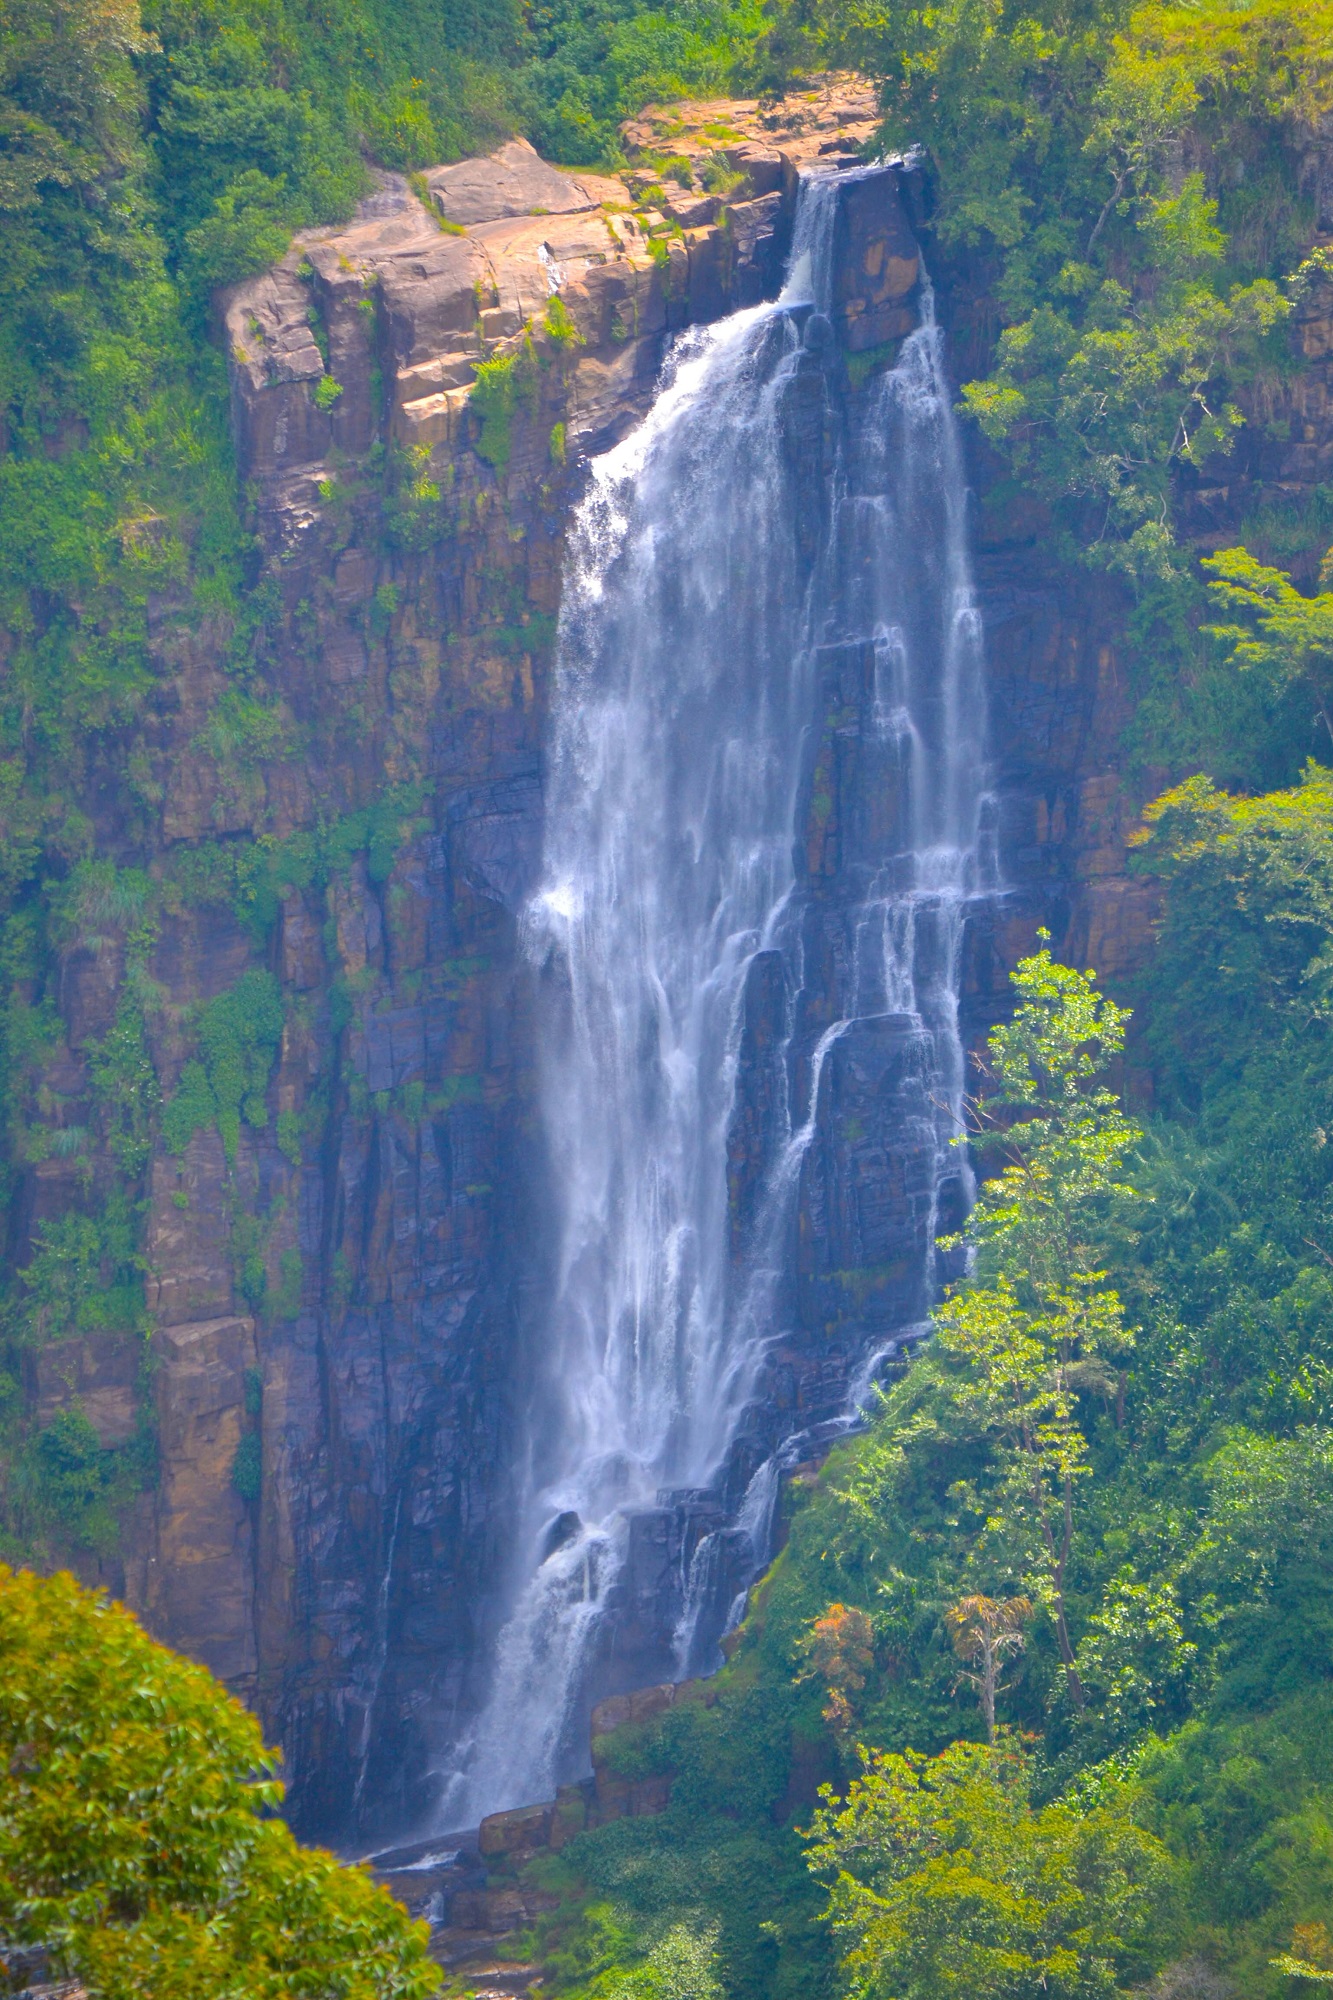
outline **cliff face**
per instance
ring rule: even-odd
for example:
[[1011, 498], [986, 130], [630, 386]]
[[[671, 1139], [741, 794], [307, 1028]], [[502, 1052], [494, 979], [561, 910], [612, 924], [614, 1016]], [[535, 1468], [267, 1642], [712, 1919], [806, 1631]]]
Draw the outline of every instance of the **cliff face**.
[[[168, 1100], [197, 1049], [197, 1012], [260, 964], [277, 977], [286, 1004], [263, 1124], [242, 1120], [229, 1152], [213, 1122], [151, 1162], [148, 1244], [161, 1476], [133, 1529], [123, 1575], [106, 1572], [156, 1630], [212, 1666], [258, 1708], [288, 1756], [297, 1821], [315, 1828], [408, 1821], [430, 1797], [429, 1748], [465, 1705], [506, 1517], [505, 1446], [534, 1316], [519, 1293], [541, 1231], [539, 1143], [530, 1103], [530, 995], [515, 929], [540, 842], [542, 744], [566, 520], [582, 454], [605, 446], [645, 411], [669, 336], [777, 291], [801, 162], [849, 150], [868, 131], [869, 103], [828, 101], [734, 139], [728, 199], [669, 186], [647, 212], [624, 185], [554, 173], [521, 142], [409, 185], [388, 175], [349, 227], [301, 241], [278, 269], [236, 291], [224, 306], [238, 458], [254, 512], [264, 619], [250, 641], [282, 712], [279, 754], [219, 756], [207, 722], [235, 685], [224, 632], [204, 633], [178, 668], [162, 730], [165, 851], [267, 854], [278, 910], [266, 933], [240, 897], [178, 895], [162, 924], [151, 973], [165, 993], [153, 1053]], [[848, 342], [867, 350], [908, 330], [916, 248], [898, 205], [848, 220], [840, 316]], [[82, 1377], [64, 1385], [100, 1423], [113, 1421]], [[134, 1355], [123, 1353], [114, 1394], [132, 1406]], [[648, 1607], [645, 1658], [661, 1647], [664, 1611]], [[113, 989], [105, 955], [73, 974]], [[249, 1492], [233, 1470], [247, 1449], [258, 1473]], [[307, 864], [312, 826], [336, 857]]]
[[[726, 152], [726, 196], [556, 173], [520, 142], [413, 182], [387, 177], [349, 226], [313, 236], [224, 303], [236, 446], [256, 528], [256, 615], [247, 629], [206, 617], [160, 641], [161, 919], [151, 948], [152, 1054], [164, 1097], [181, 1096], [200, 1061], [200, 1009], [263, 969], [281, 989], [281, 1023], [261, 1105], [177, 1127], [147, 1168], [151, 1371], [130, 1342], [94, 1337], [43, 1349], [26, 1389], [44, 1413], [79, 1403], [108, 1444], [129, 1436], [144, 1397], [154, 1408], [161, 1474], [100, 1573], [169, 1641], [215, 1668], [257, 1709], [287, 1756], [297, 1824], [325, 1832], [407, 1824], [431, 1802], [431, 1749], [467, 1706], [507, 1519], [507, 1450], [529, 1342], [540, 1337], [541, 1147], [532, 1104], [531, 993], [517, 926], [540, 846], [543, 742], [566, 524], [583, 456], [622, 435], [647, 407], [668, 338], [778, 290], [801, 164], [847, 157], [873, 121], [868, 95], [838, 90], [775, 108], [704, 106], [672, 136], [687, 157]], [[1137, 801], [1118, 775], [1129, 683], [1120, 652], [1124, 607], [1113, 587], [1043, 568], [1039, 525], [978, 515], [1002, 874], [1009, 890], [967, 939], [967, 1028], [974, 1041], [1002, 1007], [1005, 972], [1045, 920], [1060, 947], [1115, 979], [1142, 953], [1151, 907], [1124, 867]], [[824, 1080], [798, 1217], [799, 1341], [774, 1358], [733, 1482], [778, 1435], [834, 1416], [855, 1351], [919, 1314], [920, 1161], [894, 1110], [908, 1047], [887, 1028], [841, 1044]], [[879, 826], [871, 680], [864, 660], [831, 656], [800, 855], [813, 918], [810, 1034], [833, 1013], [839, 932]], [[893, 168], [848, 190], [836, 245], [838, 348], [875, 366], [915, 321], [917, 177]], [[1315, 484], [1327, 451], [1328, 303], [1315, 294], [1298, 331], [1309, 364], [1288, 390], [1297, 436], [1280, 462], [1243, 465], [1237, 477]], [[659, 1679], [673, 1585], [707, 1521], [696, 1506], [647, 1519], [632, 1674]], [[67, 953], [61, 997], [70, 1092], [80, 1089], [80, 1050], [110, 1025], [128, 946], [115, 934]], [[762, 956], [753, 971], [732, 1171], [740, 1211], [769, 1110], [777, 1006]], [[29, 1228], [70, 1202], [73, 1168], [53, 1157], [33, 1175]], [[796, 413], [793, 448], [823, 453], [825, 416]]]

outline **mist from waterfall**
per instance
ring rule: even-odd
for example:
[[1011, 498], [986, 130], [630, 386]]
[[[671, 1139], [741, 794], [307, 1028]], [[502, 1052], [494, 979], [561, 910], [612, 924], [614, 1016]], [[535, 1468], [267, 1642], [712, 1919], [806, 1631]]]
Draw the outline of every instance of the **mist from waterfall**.
[[[804, 182], [783, 296], [678, 340], [653, 411], [630, 437], [594, 462], [566, 555], [541, 884], [526, 913], [526, 946], [542, 987], [541, 1102], [559, 1231], [554, 1287], [540, 1337], [529, 1434], [522, 1440], [520, 1550], [486, 1703], [444, 1805], [449, 1824], [552, 1794], [568, 1760], [583, 1686], [626, 1560], [629, 1513], [666, 1489], [707, 1488], [718, 1476], [781, 1316], [784, 1248], [828, 1053], [855, 1019], [909, 1016], [929, 1039], [934, 1185], [956, 1170], [963, 1075], [956, 1009], [963, 910], [978, 886], [984, 740], [980, 639], [967, 558], [962, 471], [930, 296], [894, 367], [863, 391], [856, 437], [817, 478], [791, 446], [793, 396], [827, 341], [835, 177]], [[796, 1006], [788, 1006], [785, 1119], [739, 1259], [729, 1214], [728, 1156], [748, 972], [758, 951], [781, 952], [791, 996], [801, 989], [801, 925], [795, 858], [818, 707], [821, 649], [855, 639], [874, 646], [874, 724], [900, 776], [903, 835], [883, 857], [856, 915], [848, 1011], [798, 1051]], [[677, 1671], [698, 1670], [711, 1544], [696, 1548], [677, 1636]], [[780, 1467], [772, 1456], [753, 1477], [734, 1523], [765, 1560]]]

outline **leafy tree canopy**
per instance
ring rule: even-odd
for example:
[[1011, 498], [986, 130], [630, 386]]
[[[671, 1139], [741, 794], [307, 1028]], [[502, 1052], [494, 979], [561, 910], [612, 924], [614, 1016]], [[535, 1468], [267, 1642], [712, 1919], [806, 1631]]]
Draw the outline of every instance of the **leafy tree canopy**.
[[256, 1722], [207, 1672], [151, 1641], [128, 1612], [61, 1575], [46, 1579], [0, 1567], [0, 1929], [10, 1941], [45, 1945], [57, 1967], [83, 1981], [97, 2000], [331, 2000], [421, 2000], [438, 1989], [439, 1971], [426, 1954], [426, 1932], [362, 1871], [298, 1845], [274, 1811], [282, 1795]]
[[831, 1882], [830, 1915], [845, 1948], [850, 1994], [894, 2000], [933, 2000], [982, 1994], [1020, 2000], [1036, 1991], [1073, 2000], [1114, 1993], [1160, 1958], [1171, 1879], [1170, 1857], [1158, 1841], [1133, 1823], [1126, 1788], [1112, 1789], [1089, 1811], [1057, 1802], [1033, 1808], [1027, 1759], [1018, 1748], [992, 1749], [958, 1741], [936, 1757], [869, 1752], [842, 1801], [827, 1788], [811, 1829], [808, 1865]]

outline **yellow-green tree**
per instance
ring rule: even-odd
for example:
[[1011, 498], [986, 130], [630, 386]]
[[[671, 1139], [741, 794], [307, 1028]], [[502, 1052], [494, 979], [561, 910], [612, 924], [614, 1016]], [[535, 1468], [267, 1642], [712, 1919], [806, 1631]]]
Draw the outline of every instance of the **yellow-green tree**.
[[1128, 1014], [1096, 990], [1092, 974], [1056, 963], [1044, 943], [1012, 975], [1019, 1002], [1011, 1023], [996, 1028], [989, 1040], [991, 1095], [977, 1106], [979, 1144], [1002, 1155], [1003, 1167], [981, 1187], [970, 1231], [977, 1254], [976, 1278], [953, 1291], [936, 1312], [933, 1349], [953, 1428], [990, 1446], [985, 1494], [976, 1496], [987, 1523], [972, 1556], [979, 1575], [1012, 1575], [1051, 1618], [1070, 1696], [1080, 1709], [1085, 1701], [1066, 1613], [1066, 1579], [1073, 1543], [1077, 1488], [1092, 1473], [1087, 1441], [1080, 1420], [1080, 1397], [1114, 1386], [1106, 1358], [1130, 1346], [1120, 1299], [1097, 1268], [1092, 1239], [1105, 1206], [1128, 1191], [1120, 1178], [1124, 1155], [1139, 1133], [1101, 1079], [1122, 1048]]
[[[1323, 589], [1309, 596], [1296, 589], [1287, 573], [1259, 562], [1248, 550], [1237, 546], [1203, 559], [1203, 567], [1213, 574], [1208, 588], [1215, 605], [1243, 620], [1211, 627], [1213, 635], [1229, 643], [1231, 663], [1242, 671], [1258, 673], [1278, 692], [1296, 680], [1305, 684], [1331, 741], [1333, 736], [1330, 702], [1333, 697], [1333, 590]], [[1321, 569], [1321, 582], [1330, 582], [1330, 552]]]
[[1165, 1849], [1130, 1818], [1128, 1795], [1111, 1787], [1099, 1804], [1085, 1810], [1063, 1802], [1032, 1805], [1028, 1761], [1019, 1750], [955, 1742], [940, 1755], [864, 1753], [864, 1769], [841, 1802], [826, 1787], [811, 1829], [807, 1865], [830, 1884], [829, 1917], [843, 1946], [852, 1995], [869, 2000], [1085, 2000], [1114, 1995], [1147, 1969], [1160, 1942], [1172, 1872]]
[[275, 1813], [282, 1791], [255, 1720], [202, 1669], [152, 1641], [128, 1612], [62, 1574], [48, 1580], [0, 1567], [0, 1937], [46, 1947], [56, 1968], [82, 1980], [95, 2000], [423, 2000], [438, 1989], [440, 1972], [427, 1956], [427, 1933], [366, 1872], [299, 1844]]

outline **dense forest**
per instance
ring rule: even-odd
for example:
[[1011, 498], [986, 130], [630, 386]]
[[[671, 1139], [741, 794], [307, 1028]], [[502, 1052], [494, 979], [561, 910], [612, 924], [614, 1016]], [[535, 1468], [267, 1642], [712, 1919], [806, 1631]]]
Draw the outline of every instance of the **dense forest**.
[[[1135, 863], [1161, 890], [1156, 948], [1135, 990], [1109, 995], [1041, 943], [1014, 974], [1014, 1008], [974, 1078], [972, 1265], [866, 1428], [787, 1492], [786, 1547], [753, 1602], [715, 1695], [617, 1737], [608, 1753], [625, 1775], [672, 1774], [668, 1811], [595, 1831], [532, 1866], [560, 1904], [529, 1941], [552, 1993], [608, 2000], [858, 1994], [896, 2000], [1149, 1993], [1171, 2000], [1295, 1994], [1333, 1980], [1333, 781], [1333, 487], [1297, 510], [1270, 503], [1222, 545], [1196, 534], [1194, 502], [1293, 362], [1287, 321], [1333, 266], [1317, 239], [1320, 151], [1333, 109], [1332, 15], [1322, 0], [1132, 6], [1128, 1], [678, 0], [657, 10], [605, 1], [6, 0], [0, 12], [0, 188], [7, 279], [0, 303], [0, 1083], [6, 1174], [89, 1143], [33, 1090], [54, 1035], [54, 955], [63, 937], [116, 923], [129, 940], [116, 1024], [90, 1056], [97, 1116], [123, 1180], [45, 1230], [4, 1289], [0, 1497], [9, 1559], [115, 1538], [117, 1511], [152, 1475], [152, 1438], [107, 1451], [77, 1413], [36, 1428], [19, 1394], [25, 1354], [59, 1331], [146, 1327], [138, 1181], [161, 1107], [144, 1034], [155, 895], [144, 864], [156, 804], [139, 738], [152, 719], [149, 605], [166, 590], [228, 624], [231, 684], [208, 727], [257, 756], [276, 726], [264, 685], [266, 602], [228, 452], [224, 368], [209, 327], [212, 289], [265, 267], [299, 227], [348, 215], [374, 162], [412, 171], [522, 133], [563, 164], [617, 165], [620, 121], [646, 102], [853, 68], [882, 83], [883, 145], [924, 150], [932, 268], [988, 355], [961, 404], [992, 470], [986, 504], [1039, 503], [1062, 562], [1123, 590], [1136, 682], [1129, 765], [1153, 778]], [[226, 1710], [225, 1825], [112, 1948], [141, 1833], [82, 1820], [67, 1868], [31, 1860], [74, 1819], [71, 1792], [31, 1805], [28, 1712], [3, 1717], [11, 1786], [0, 1797], [0, 1919], [15, 1936], [54, 1936], [97, 1993], [425, 1993], [419, 1950], [355, 1892], [305, 1968], [245, 1973], [235, 1884], [259, 1879], [258, 1905], [301, 1867], [244, 1783], [261, 1749]], [[219, 1119], [239, 1120], [275, 1041], [262, 977], [206, 1023], [195, 1083]], [[0, 1612], [4, 1662], [78, 1651], [86, 1602], [25, 1597]], [[114, 784], [127, 802], [121, 850], [97, 852], [86, 800]], [[166, 1668], [156, 1714], [204, 1714], [200, 1677]], [[381, 1969], [347, 1985], [321, 1968], [393, 1933]]]

